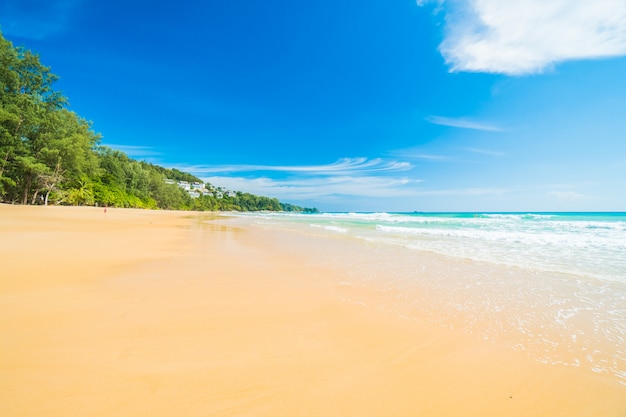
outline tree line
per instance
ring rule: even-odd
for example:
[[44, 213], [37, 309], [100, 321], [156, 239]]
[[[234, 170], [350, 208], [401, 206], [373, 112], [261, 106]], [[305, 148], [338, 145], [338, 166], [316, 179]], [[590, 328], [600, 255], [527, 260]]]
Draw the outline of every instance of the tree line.
[[[274, 198], [257, 196], [247, 193], [221, 193], [209, 184], [205, 186], [213, 191], [195, 198], [176, 184], [180, 181], [201, 182], [198, 178], [188, 173], [132, 159], [124, 153], [99, 144], [102, 137], [93, 131], [91, 123], [68, 109], [68, 99], [52, 87], [58, 77], [40, 62], [39, 56], [21, 47], [16, 47], [0, 33], [0, 202], [22, 204], [97, 205], [115, 207], [186, 210], [289, 211], [317, 211], [281, 202]], [[165, 179], [175, 180], [168, 184]]]

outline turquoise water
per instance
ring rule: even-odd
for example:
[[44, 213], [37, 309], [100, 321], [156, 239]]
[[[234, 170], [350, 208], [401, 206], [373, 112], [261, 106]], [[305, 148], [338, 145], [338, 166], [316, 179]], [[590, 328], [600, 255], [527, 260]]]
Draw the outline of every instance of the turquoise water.
[[239, 215], [239, 220], [266, 229], [292, 232], [304, 238], [300, 244], [315, 264], [343, 271], [345, 285], [377, 286], [385, 291], [395, 291], [395, 305], [384, 306], [410, 319], [427, 317], [445, 326], [462, 325], [467, 332], [478, 333], [487, 339], [506, 340], [513, 347], [527, 352], [541, 361], [569, 366], [586, 367], [596, 372], [613, 374], [626, 386], [626, 213], [323, 213], [317, 214], [253, 213]]
[[282, 214], [274, 215], [256, 215], [268, 218], [280, 219], [284, 222], [322, 229], [330, 233], [339, 233], [359, 239], [391, 245], [398, 245], [417, 250], [434, 252], [450, 256], [534, 269], [598, 278], [626, 283], [626, 213], [324, 213], [307, 215]]

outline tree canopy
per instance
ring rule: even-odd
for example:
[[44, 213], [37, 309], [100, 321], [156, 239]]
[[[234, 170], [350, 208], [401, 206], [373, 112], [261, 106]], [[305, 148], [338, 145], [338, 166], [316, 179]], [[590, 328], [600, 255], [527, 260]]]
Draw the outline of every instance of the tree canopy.
[[[91, 123], [68, 109], [68, 99], [52, 87], [58, 77], [40, 62], [39, 56], [21, 47], [16, 47], [0, 33], [0, 201], [21, 204], [105, 205], [115, 207], [206, 210], [269, 211], [317, 211], [279, 202], [276, 198], [262, 197], [240, 192], [231, 193], [202, 182], [191, 174], [132, 159], [122, 152], [100, 145], [101, 136], [93, 131]], [[183, 182], [200, 184], [201, 192], [186, 190], [179, 184]]]

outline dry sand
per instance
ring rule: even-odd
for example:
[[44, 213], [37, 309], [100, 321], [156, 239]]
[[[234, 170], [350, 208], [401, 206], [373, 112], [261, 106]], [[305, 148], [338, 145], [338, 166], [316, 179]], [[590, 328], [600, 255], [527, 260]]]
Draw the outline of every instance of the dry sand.
[[0, 206], [0, 416], [6, 416], [254, 416], [626, 416], [626, 387], [608, 376], [569, 367], [541, 364], [521, 353], [468, 334], [421, 322], [403, 320], [395, 315], [344, 301], [338, 294], [338, 279], [332, 272], [304, 267], [305, 260], [272, 250], [270, 232], [230, 227], [225, 222], [187, 213], [88, 208]]

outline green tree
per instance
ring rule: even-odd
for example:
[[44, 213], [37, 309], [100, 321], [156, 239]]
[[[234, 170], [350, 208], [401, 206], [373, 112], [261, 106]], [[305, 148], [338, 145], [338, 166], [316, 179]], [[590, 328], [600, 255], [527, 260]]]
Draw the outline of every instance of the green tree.
[[[20, 199], [23, 204], [35, 201], [42, 185], [57, 186], [61, 179], [61, 149], [54, 149], [59, 144], [54, 141], [63, 138], [63, 128], [78, 128], [88, 135], [89, 140], [96, 139], [94, 135], [82, 126], [82, 121], [74, 114], [63, 108], [67, 101], [61, 94], [53, 90], [52, 85], [58, 77], [50, 72], [49, 68], [41, 64], [38, 56], [22, 48], [16, 48], [0, 34], [0, 162], [0, 192], [3, 197], [10, 193], [9, 198], [13, 201]], [[73, 152], [81, 148], [77, 140], [70, 140], [71, 145], [64, 148]], [[75, 160], [67, 163], [73, 167], [81, 168]], [[59, 181], [49, 181], [51, 177], [56, 177]]]
[[66, 194], [68, 202], [73, 205], [93, 205], [94, 201], [94, 197], [93, 184], [90, 178], [86, 176], [82, 176], [80, 179], [76, 180], [75, 184]]

